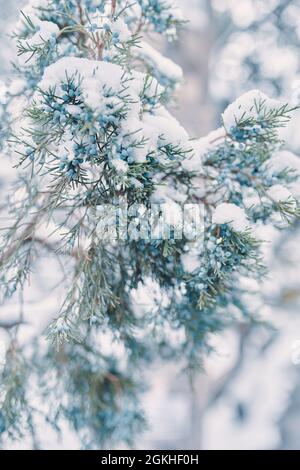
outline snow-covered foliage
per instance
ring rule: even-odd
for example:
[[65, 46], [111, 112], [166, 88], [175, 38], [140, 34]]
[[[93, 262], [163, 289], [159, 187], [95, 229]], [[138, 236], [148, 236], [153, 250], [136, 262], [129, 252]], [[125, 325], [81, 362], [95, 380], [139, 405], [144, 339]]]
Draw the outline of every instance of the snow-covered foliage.
[[253, 120], [258, 120], [263, 117], [262, 113], [271, 113], [284, 105], [275, 100], [272, 100], [258, 90], [251, 90], [243, 95], [227, 107], [223, 115], [223, 121], [225, 129], [229, 132], [232, 128], [235, 129], [237, 123], [242, 121]]
[[246, 230], [247, 226], [247, 218], [244, 210], [238, 206], [234, 204], [226, 203], [220, 203], [216, 208], [213, 214], [212, 219], [212, 223], [220, 225], [224, 224], [228, 224], [237, 232], [242, 232]]
[[[56, 428], [67, 420], [88, 448], [130, 441], [145, 424], [138, 397], [144, 389], [141, 371], [144, 365], [156, 357], [183, 360], [190, 371], [199, 369], [203, 356], [211, 350], [210, 333], [221, 330], [241, 316], [248, 320], [252, 314], [242, 300], [242, 278], [260, 279], [263, 273], [259, 241], [255, 237], [256, 224], [272, 224], [276, 213], [288, 221], [299, 215], [297, 202], [284, 196], [297, 176], [287, 171], [272, 170], [272, 160], [282, 144], [277, 131], [288, 122], [292, 108], [287, 104], [275, 101], [257, 91], [249, 92], [223, 111], [223, 128], [202, 139], [194, 141], [166, 107], [182, 79], [181, 69], [144, 43], [144, 33], [150, 31], [174, 38], [183, 18], [172, 1], [140, 0], [131, 4], [121, 0], [102, 1], [90, 0], [32, 0], [23, 12], [15, 34], [19, 57], [17, 82], [8, 83], [3, 111], [6, 117], [3, 127], [4, 154], [13, 154], [19, 168], [19, 181], [15, 182], [3, 211], [6, 222], [1, 241], [0, 271], [3, 302], [22, 294], [41, 255], [56, 259], [60, 282], [54, 288], [62, 297], [60, 311], [53, 310], [37, 323], [34, 310], [24, 312], [22, 307], [6, 324], [6, 329], [13, 332], [7, 351], [3, 377], [2, 407], [0, 413], [2, 438], [17, 438], [20, 432], [35, 433], [37, 413]], [[188, 219], [184, 232], [182, 215], [188, 207], [201, 207], [203, 215], [200, 225]], [[142, 306], [138, 299], [146, 288], [151, 301]], [[39, 404], [46, 395], [48, 405], [33, 409], [32, 396]], [[104, 236], [103, 222], [108, 220], [108, 231], [112, 237]], [[39, 400], [29, 389], [35, 383]], [[166, 232], [158, 230], [162, 221], [167, 228]]]

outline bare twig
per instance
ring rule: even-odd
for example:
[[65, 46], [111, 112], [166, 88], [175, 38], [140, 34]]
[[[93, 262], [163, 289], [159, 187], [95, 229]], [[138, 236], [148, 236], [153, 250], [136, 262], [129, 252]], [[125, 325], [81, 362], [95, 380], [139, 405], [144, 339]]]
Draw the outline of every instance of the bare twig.
[[17, 326], [28, 323], [22, 320], [15, 320], [13, 321], [0, 321], [0, 328], [2, 328], [8, 330], [13, 328]]
[[112, 0], [111, 3], [111, 15], [114, 16], [115, 16], [116, 10], [117, 0]]

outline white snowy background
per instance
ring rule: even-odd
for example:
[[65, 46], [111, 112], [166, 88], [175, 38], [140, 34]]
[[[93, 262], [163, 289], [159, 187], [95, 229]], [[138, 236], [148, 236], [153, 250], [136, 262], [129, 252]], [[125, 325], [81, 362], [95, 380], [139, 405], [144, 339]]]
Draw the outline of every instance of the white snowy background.
[[[177, 365], [154, 364], [149, 372], [151, 389], [145, 398], [147, 414], [150, 421], [150, 429], [136, 445], [141, 448], [206, 449], [268, 449], [287, 448], [300, 449], [300, 249], [300, 229], [295, 228], [283, 237], [276, 231], [266, 237], [274, 240], [273, 246], [266, 246], [266, 258], [271, 274], [263, 287], [265, 295], [264, 303], [251, 306], [258, 309], [264, 320], [271, 323], [272, 328], [252, 327], [242, 324], [234, 330], [227, 331], [223, 336], [214, 338], [217, 353], [206, 360], [206, 373], [196, 379], [193, 390], [179, 373]], [[248, 27], [251, 21], [258, 20], [280, 0], [241, 0], [181, 0], [182, 10], [190, 21], [178, 45], [158, 44], [160, 48], [183, 68], [186, 79], [178, 96], [176, 114], [192, 135], [202, 136], [218, 126], [220, 113], [226, 105], [240, 94], [252, 88], [242, 62], [243, 57], [250, 52], [258, 60], [267, 79], [256, 85], [272, 97], [274, 91], [267, 78], [283, 77], [282, 98], [291, 98], [292, 84], [299, 76], [299, 58], [296, 50], [288, 45], [277, 46], [276, 33], [267, 22], [264, 47], [260, 47], [259, 39], [250, 33], [241, 35], [240, 31]], [[60, 298], [52, 296], [50, 286], [58, 285], [55, 263], [47, 260], [47, 266], [38, 278], [33, 277], [30, 290], [24, 294], [24, 310], [29, 308], [34, 326], [42, 331], [60, 302]], [[2, 79], [7, 79], [12, 72], [10, 62], [13, 58], [8, 32], [24, 0], [0, 0], [1, 25], [0, 72]], [[63, 442], [58, 442], [48, 430], [43, 440], [44, 448], [78, 448], [77, 438], [66, 429]], [[231, 39], [221, 47], [216, 25], [219, 16], [225, 13], [231, 17]], [[297, 115], [285, 137], [289, 143], [289, 148], [300, 155], [299, 120]], [[14, 172], [7, 161], [0, 165], [0, 192]], [[0, 308], [0, 320], [4, 321], [12, 318], [17, 307], [11, 304]], [[300, 35], [300, 9], [285, 20], [287, 27], [295, 21]], [[24, 328], [24, 341], [30, 341], [32, 325]], [[15, 448], [26, 448], [28, 444], [25, 440]], [[249, 292], [256, 287], [246, 283]], [[0, 329], [0, 339], [5, 339], [4, 332]], [[255, 302], [249, 294], [249, 302]], [[295, 9], [300, 3], [295, 1]], [[237, 35], [234, 40], [234, 27]]]

